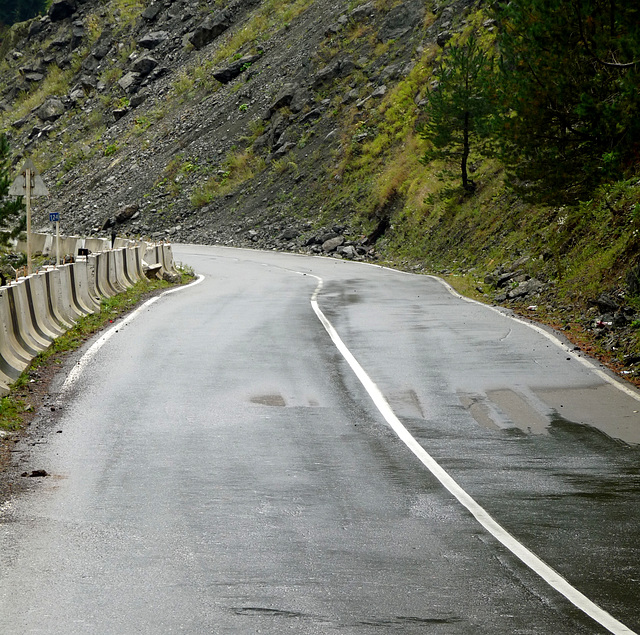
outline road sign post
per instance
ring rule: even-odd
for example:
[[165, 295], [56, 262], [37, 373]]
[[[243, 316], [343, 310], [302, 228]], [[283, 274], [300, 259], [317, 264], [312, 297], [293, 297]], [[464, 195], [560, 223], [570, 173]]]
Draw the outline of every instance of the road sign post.
[[32, 274], [31, 249], [31, 197], [45, 196], [49, 194], [48, 190], [31, 159], [27, 159], [22, 167], [21, 172], [11, 185], [8, 194], [14, 196], [24, 196], [25, 200], [27, 221], [27, 275]]
[[60, 218], [58, 212], [53, 212], [49, 214], [49, 218], [50, 222], [56, 222], [56, 266], [60, 266]]

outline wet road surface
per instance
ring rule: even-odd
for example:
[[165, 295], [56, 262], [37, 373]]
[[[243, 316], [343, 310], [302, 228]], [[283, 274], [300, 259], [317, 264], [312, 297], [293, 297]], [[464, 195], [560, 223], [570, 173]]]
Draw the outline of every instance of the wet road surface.
[[26, 495], [10, 501], [0, 512], [0, 633], [307, 633], [566, 634], [619, 632], [595, 622], [541, 578], [482, 527], [399, 440], [314, 313], [310, 300], [321, 278], [318, 306], [414, 439], [503, 527], [630, 632], [639, 632], [640, 404], [539, 332], [483, 306], [456, 298], [437, 280], [341, 261], [217, 248], [175, 246], [174, 254], [206, 277], [200, 284], [164, 297], [115, 334], [94, 357], [64, 400], [55, 431], [32, 456], [33, 466], [52, 474]]

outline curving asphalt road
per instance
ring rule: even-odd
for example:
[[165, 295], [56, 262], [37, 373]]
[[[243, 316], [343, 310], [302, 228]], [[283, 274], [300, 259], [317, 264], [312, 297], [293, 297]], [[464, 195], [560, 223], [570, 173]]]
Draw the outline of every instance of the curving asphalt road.
[[535, 329], [490, 308], [458, 298], [438, 280], [337, 260], [199, 246], [174, 246], [174, 254], [205, 277], [199, 284], [163, 297], [113, 332], [68, 389], [59, 384], [61, 407], [46, 443], [32, 451], [30, 468], [46, 469], [50, 476], [0, 509], [0, 634], [327, 633], [356, 634], [588, 634], [640, 632], [640, 402], [635, 391], [616, 384], [603, 371]]

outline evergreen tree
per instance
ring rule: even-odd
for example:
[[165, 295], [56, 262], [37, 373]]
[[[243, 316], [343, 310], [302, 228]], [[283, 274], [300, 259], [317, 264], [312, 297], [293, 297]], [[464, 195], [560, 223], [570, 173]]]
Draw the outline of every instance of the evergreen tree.
[[485, 150], [490, 128], [493, 110], [490, 94], [492, 67], [489, 57], [479, 46], [476, 38], [472, 35], [464, 44], [450, 46], [444, 53], [434, 73], [437, 86], [428, 92], [425, 110], [427, 121], [419, 129], [420, 136], [431, 143], [421, 160], [425, 164], [434, 159], [449, 159], [454, 157], [459, 159], [463, 190], [472, 191], [475, 187], [468, 175], [468, 162], [472, 147], [480, 152]]
[[0, 245], [7, 245], [11, 239], [17, 238], [21, 232], [25, 230], [26, 224], [26, 219], [23, 215], [24, 208], [24, 204], [21, 197], [17, 199], [8, 196], [8, 191], [12, 183], [10, 165], [10, 149], [8, 141], [4, 134], [0, 134]]
[[46, 7], [46, 0], [0, 0], [0, 24], [9, 25], [29, 19], [43, 12]]
[[638, 163], [640, 145], [640, 4], [606, 0], [514, 0], [497, 4], [493, 10], [499, 26], [497, 41], [501, 59], [498, 86], [502, 106], [501, 132], [505, 158], [515, 169], [515, 175], [529, 185], [541, 184], [549, 191], [565, 189], [574, 195], [583, 194], [604, 180], [622, 177]]

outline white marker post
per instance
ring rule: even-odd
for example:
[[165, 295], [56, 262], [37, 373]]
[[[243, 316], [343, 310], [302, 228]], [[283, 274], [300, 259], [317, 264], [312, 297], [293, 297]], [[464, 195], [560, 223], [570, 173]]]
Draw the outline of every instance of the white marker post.
[[27, 275], [32, 274], [31, 249], [31, 197], [46, 196], [49, 192], [31, 159], [27, 159], [24, 164], [19, 175], [14, 181], [9, 189], [8, 194], [14, 196], [24, 196], [25, 200], [27, 220]]

